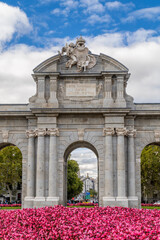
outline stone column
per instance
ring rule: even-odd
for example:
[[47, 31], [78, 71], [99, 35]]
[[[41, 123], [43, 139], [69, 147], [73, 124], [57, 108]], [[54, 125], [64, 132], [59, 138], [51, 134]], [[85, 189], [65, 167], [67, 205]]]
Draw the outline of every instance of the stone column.
[[47, 134], [50, 135], [50, 142], [49, 159], [49, 191], [47, 199], [47, 201], [50, 201], [54, 203], [52, 204], [58, 204], [59, 198], [57, 196], [57, 136], [59, 136], [59, 130], [56, 128], [52, 128], [54, 129], [49, 129], [47, 130]]
[[[113, 199], [113, 151], [112, 140], [112, 136], [114, 133], [114, 129], [112, 128], [104, 128], [103, 133], [104, 131], [105, 141], [105, 198], [110, 198], [110, 201], [112, 197]], [[115, 198], [114, 199], [115, 201]]]
[[116, 128], [117, 138], [117, 201], [120, 201], [120, 206], [129, 206], [126, 204], [128, 204], [127, 202], [123, 204], [123, 201], [126, 201], [126, 183], [125, 162], [126, 164], [125, 157], [125, 150], [124, 141], [124, 137], [126, 134], [126, 129], [124, 128], [118, 128], [117, 130]]
[[134, 130], [130, 130], [127, 132], [128, 140], [128, 195], [129, 197], [133, 197], [134, 196], [135, 198], [135, 159], [134, 138], [136, 134], [136, 131]]
[[35, 191], [34, 186], [35, 188], [35, 158], [34, 160], [35, 145], [34, 140], [35, 142], [35, 131], [33, 130], [27, 130], [26, 133], [28, 140], [28, 154], [27, 171], [27, 189], [26, 196], [24, 200], [28, 202], [24, 205], [27, 207], [33, 207], [33, 203]]
[[57, 88], [57, 76], [50, 76], [50, 97], [48, 101], [48, 103], [52, 104], [52, 107], [58, 107], [58, 101], [56, 96]]
[[34, 154], [35, 148], [34, 141], [35, 135], [35, 131], [33, 130], [27, 130], [26, 132], [28, 139], [28, 154], [27, 171], [27, 197], [29, 197], [33, 198], [34, 196], [34, 188], [35, 168]]
[[104, 81], [105, 79], [105, 85], [104, 83], [105, 89], [105, 93], [103, 106], [106, 107], [111, 107], [113, 103], [112, 94], [112, 80], [111, 76], [105, 76]]
[[36, 133], [38, 137], [37, 148], [37, 160], [36, 177], [36, 196], [35, 200], [38, 201], [45, 201], [44, 192], [44, 160], [45, 156], [44, 137], [46, 134], [46, 129], [45, 129], [40, 128], [36, 130]]
[[135, 167], [135, 149], [134, 138], [136, 135], [136, 130], [129, 130], [127, 131], [128, 141], [128, 195], [129, 207], [138, 207], [138, 197], [136, 195], [136, 181], [135, 176], [136, 178]]
[[117, 76], [117, 94], [116, 105], [117, 105], [121, 107], [126, 107], [126, 102], [124, 96], [124, 76]]

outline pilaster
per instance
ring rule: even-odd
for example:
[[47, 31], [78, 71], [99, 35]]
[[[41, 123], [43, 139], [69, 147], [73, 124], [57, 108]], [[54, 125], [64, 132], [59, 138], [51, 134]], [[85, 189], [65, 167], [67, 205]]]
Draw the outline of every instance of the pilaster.
[[122, 75], [123, 76], [119, 75], [121, 76], [117, 76], [117, 94], [116, 103], [116, 107], [126, 107], [126, 101], [124, 97], [124, 76]]
[[38, 86], [37, 84], [38, 91], [37, 94], [38, 94], [36, 99], [36, 103], [46, 103], [45, 94], [45, 76], [37, 76], [38, 82], [37, 81]]
[[106, 76], [104, 77], [105, 85], [104, 83], [105, 89], [105, 94], [103, 102], [103, 107], [113, 107], [113, 103], [112, 92], [112, 80], [111, 76]]
[[55, 108], [58, 107], [58, 102], [56, 94], [57, 90], [57, 76], [50, 76], [50, 97], [48, 101], [48, 102], [50, 106]]

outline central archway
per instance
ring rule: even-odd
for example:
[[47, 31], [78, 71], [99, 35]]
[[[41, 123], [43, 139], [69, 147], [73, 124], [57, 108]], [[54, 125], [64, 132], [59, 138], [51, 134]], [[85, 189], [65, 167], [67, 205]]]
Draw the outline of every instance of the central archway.
[[[74, 150], [81, 149], [88, 149], [92, 151], [95, 155], [97, 159], [97, 192], [99, 193], [99, 158], [98, 153], [95, 147], [91, 144], [87, 142], [83, 141], [79, 141], [72, 143], [66, 150], [64, 154], [64, 199], [65, 197], [64, 202], [65, 206], [67, 203], [67, 161], [70, 155]], [[98, 193], [97, 199], [98, 197], [98, 203], [99, 201], [99, 195]]]

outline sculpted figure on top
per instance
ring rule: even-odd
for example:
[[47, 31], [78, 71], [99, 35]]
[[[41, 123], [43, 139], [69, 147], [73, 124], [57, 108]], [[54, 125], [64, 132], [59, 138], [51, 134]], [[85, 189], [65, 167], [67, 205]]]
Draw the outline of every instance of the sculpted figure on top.
[[61, 56], [65, 54], [69, 57], [69, 59], [66, 63], [66, 67], [69, 68], [70, 68], [74, 65], [77, 65], [78, 72], [85, 71], [88, 69], [92, 68], [96, 64], [96, 60], [94, 56], [90, 54], [89, 53], [88, 55], [89, 51], [87, 47], [85, 47], [85, 40], [81, 37], [79, 38], [77, 38], [76, 44], [72, 43], [69, 44], [69, 46], [66, 42], [66, 46], [62, 48], [61, 55]]

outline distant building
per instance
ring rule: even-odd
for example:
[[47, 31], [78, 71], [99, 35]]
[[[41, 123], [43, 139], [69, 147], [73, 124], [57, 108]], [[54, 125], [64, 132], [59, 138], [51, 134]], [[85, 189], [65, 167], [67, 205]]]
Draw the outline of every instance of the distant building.
[[97, 179], [90, 177], [89, 176], [88, 172], [86, 177], [82, 176], [80, 178], [83, 182], [83, 189], [82, 193], [85, 193], [91, 189], [95, 190], [97, 193], [97, 188], [98, 190], [97, 185]]

